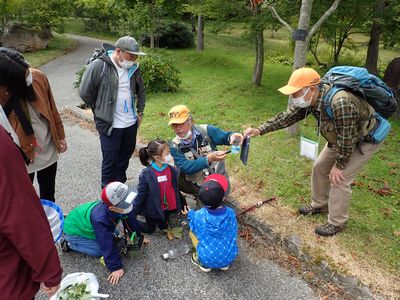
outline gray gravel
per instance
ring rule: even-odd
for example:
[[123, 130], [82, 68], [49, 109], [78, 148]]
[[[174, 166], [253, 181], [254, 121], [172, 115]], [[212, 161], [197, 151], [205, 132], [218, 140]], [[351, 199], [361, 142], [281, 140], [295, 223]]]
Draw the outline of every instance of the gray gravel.
[[[125, 274], [120, 283], [114, 286], [109, 285], [107, 281], [108, 270], [100, 264], [98, 259], [92, 258], [75, 252], [59, 253], [64, 270], [64, 276], [69, 273], [82, 271], [95, 273], [100, 283], [100, 292], [109, 293], [111, 299], [316, 299], [315, 294], [303, 279], [291, 276], [273, 262], [257, 258], [244, 240], [239, 239], [240, 254], [228, 272], [214, 271], [205, 274], [191, 263], [189, 254], [172, 261], [165, 261], [161, 258], [161, 254], [184, 243], [190, 244], [186, 228], [183, 240], [168, 241], [164, 233], [158, 231], [149, 237], [151, 243], [146, 247], [144, 257], [139, 260], [124, 259]], [[100, 176], [101, 154], [99, 140], [97, 134], [76, 124], [68, 119], [64, 121], [69, 150], [60, 157], [56, 185], [56, 200], [66, 214], [78, 204], [98, 199], [100, 194]], [[88, 50], [82, 51], [78, 49], [72, 53], [56, 60], [41, 68], [49, 77], [60, 110], [66, 105], [73, 105], [78, 102], [69, 84], [73, 80], [72, 76], [81, 63], [71, 63], [86, 59]], [[142, 167], [137, 158], [132, 158], [128, 171], [128, 184], [134, 184]], [[93, 40], [79, 37], [80, 47], [91, 50], [93, 46]], [[42, 295], [38, 295], [37, 299], [47, 299]], [[68, 64], [65, 69], [63, 63]], [[63, 72], [59, 72], [62, 65]]]

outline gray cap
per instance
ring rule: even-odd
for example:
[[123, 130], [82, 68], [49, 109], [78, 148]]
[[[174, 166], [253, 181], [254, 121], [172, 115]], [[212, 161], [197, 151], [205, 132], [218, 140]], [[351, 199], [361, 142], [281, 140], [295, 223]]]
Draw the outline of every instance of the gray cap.
[[137, 55], [146, 55], [146, 53], [142, 52], [140, 52], [139, 45], [136, 40], [132, 37], [128, 36], [124, 36], [119, 39], [118, 40], [115, 44], [116, 49], [117, 48], [120, 48], [122, 51]]

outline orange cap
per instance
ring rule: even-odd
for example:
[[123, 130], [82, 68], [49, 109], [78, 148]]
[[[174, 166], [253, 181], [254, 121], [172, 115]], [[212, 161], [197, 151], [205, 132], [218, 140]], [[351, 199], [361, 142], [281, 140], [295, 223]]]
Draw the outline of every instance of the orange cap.
[[294, 71], [289, 79], [288, 84], [278, 89], [280, 92], [286, 95], [290, 95], [297, 92], [298, 91], [303, 88], [306, 87], [318, 84], [322, 81], [320, 76], [314, 69], [302, 67]]
[[185, 122], [189, 117], [190, 115], [190, 111], [188, 107], [184, 105], [177, 105], [173, 107], [172, 107], [169, 112], [168, 115], [170, 120], [168, 124], [168, 125], [175, 124], [181, 124]]

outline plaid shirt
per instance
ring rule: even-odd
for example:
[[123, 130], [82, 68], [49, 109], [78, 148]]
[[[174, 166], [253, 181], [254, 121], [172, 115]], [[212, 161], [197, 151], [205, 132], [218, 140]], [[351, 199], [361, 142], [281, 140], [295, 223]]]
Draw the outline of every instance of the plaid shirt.
[[[336, 141], [332, 144], [336, 144], [336, 167], [341, 170], [344, 169], [351, 155], [354, 151], [357, 144], [361, 140], [359, 118], [360, 112], [358, 108], [351, 99], [351, 97], [334, 97], [331, 106], [335, 118], [331, 121], [322, 108], [322, 100], [328, 89], [327, 86], [323, 86], [314, 107], [305, 108], [293, 107], [290, 108], [286, 111], [280, 113], [266, 122], [259, 126], [260, 134], [264, 134], [284, 128], [288, 127], [303, 119], [310, 113], [318, 120], [319, 128], [323, 128], [328, 122], [333, 122], [333, 124], [336, 136]], [[321, 134], [325, 131], [321, 130]]]

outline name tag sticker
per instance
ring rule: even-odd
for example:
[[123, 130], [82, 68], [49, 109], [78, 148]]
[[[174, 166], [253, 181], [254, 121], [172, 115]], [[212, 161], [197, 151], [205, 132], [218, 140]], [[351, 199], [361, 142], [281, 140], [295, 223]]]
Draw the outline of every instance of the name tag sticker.
[[158, 182], [166, 182], [168, 180], [166, 175], [161, 175], [163, 176], [158, 176], [157, 178]]

